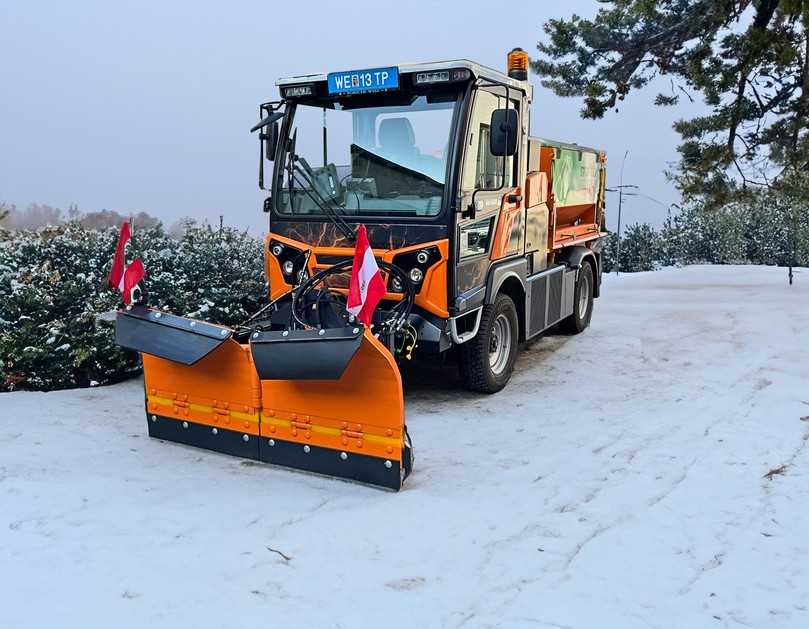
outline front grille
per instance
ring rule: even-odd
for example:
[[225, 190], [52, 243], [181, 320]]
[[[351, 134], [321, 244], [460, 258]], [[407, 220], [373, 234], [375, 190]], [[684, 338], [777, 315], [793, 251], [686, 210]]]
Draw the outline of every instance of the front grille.
[[[340, 255], [320, 254], [316, 253], [315, 255], [318, 265], [333, 265], [353, 259], [353, 255]], [[379, 263], [383, 261], [381, 257], [376, 257], [377, 263]]]

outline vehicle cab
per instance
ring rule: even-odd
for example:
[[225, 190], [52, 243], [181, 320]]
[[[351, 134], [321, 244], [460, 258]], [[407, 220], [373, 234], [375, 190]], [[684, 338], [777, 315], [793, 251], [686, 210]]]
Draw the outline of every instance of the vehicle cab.
[[[318, 271], [347, 260], [353, 255], [355, 227], [364, 223], [375, 257], [403, 269], [416, 295], [410, 319], [418, 339], [418, 353], [439, 353], [476, 337], [485, 305], [492, 303], [501, 289], [511, 293], [517, 311], [520, 340], [550, 325], [547, 315], [537, 324], [531, 320], [529, 278], [550, 268], [558, 257], [553, 250], [553, 210], [548, 206], [553, 165], [545, 164], [546, 174], [540, 173], [542, 148], [529, 134], [529, 117], [533, 91], [527, 79], [527, 54], [516, 48], [509, 56], [508, 74], [465, 60], [399, 65], [289, 77], [277, 81], [281, 100], [261, 104], [259, 130], [262, 148], [260, 187], [270, 192], [263, 207], [270, 217], [264, 257], [272, 298], [278, 297]], [[385, 303], [394, 303], [403, 296], [402, 280], [388, 276]], [[265, 160], [272, 162], [271, 172], [265, 177]], [[562, 149], [560, 144], [550, 156], [552, 162]], [[586, 225], [599, 222], [594, 214]]]

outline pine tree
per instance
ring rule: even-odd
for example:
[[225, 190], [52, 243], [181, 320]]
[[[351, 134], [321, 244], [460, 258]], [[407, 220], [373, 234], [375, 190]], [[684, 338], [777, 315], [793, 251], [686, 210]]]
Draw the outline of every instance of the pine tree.
[[758, 187], [767, 187], [793, 170], [805, 168], [809, 161], [809, 49], [806, 30], [809, 23], [809, 0], [604, 0], [595, 18], [549, 19], [544, 28], [548, 38], [538, 44], [539, 57], [531, 63], [534, 70], [546, 79], [542, 83], [561, 96], [583, 98], [582, 117], [600, 118], [631, 93], [664, 76], [672, 91], [656, 95], [655, 103], [660, 106], [674, 106], [684, 97], [694, 101], [700, 94], [710, 112], [676, 123], [675, 128], [681, 136], [680, 162], [674, 177], [686, 197], [702, 197], [708, 207], [720, 207]]
[[661, 247], [658, 233], [647, 223], [630, 225], [626, 230], [625, 235], [621, 240], [620, 259], [620, 270], [627, 272], [652, 271], [659, 265]]

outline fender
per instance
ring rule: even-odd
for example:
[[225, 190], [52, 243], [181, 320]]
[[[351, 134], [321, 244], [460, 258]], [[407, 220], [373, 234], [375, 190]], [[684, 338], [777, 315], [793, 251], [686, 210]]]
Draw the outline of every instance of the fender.
[[591, 260], [595, 270], [595, 278], [594, 297], [600, 297], [601, 273], [600, 254], [596, 255], [593, 250], [583, 246], [578, 245], [569, 247], [563, 249], [557, 254], [556, 259], [558, 262], [566, 264], [568, 267], [578, 269], [587, 257]]
[[503, 283], [509, 278], [514, 277], [518, 279], [524, 294], [526, 289], [526, 267], [527, 263], [524, 257], [517, 258], [496, 263], [491, 265], [487, 274], [485, 301], [486, 305], [493, 303], [498, 294]]

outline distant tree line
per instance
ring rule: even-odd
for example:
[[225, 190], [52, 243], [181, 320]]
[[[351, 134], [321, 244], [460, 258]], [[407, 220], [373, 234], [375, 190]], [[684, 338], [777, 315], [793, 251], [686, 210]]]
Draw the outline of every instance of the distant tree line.
[[[54, 227], [71, 223], [75, 223], [86, 229], [102, 230], [119, 226], [126, 220], [130, 220], [136, 229], [150, 229], [161, 225], [161, 221], [145, 211], [127, 212], [105, 209], [88, 212], [81, 212], [76, 204], [69, 205], [66, 211], [46, 204], [32, 203], [22, 209], [13, 204], [0, 202], [0, 229], [11, 231], [38, 230], [45, 227]], [[181, 238], [188, 227], [196, 224], [193, 218], [183, 218], [171, 224], [165, 232], [174, 238]]]

